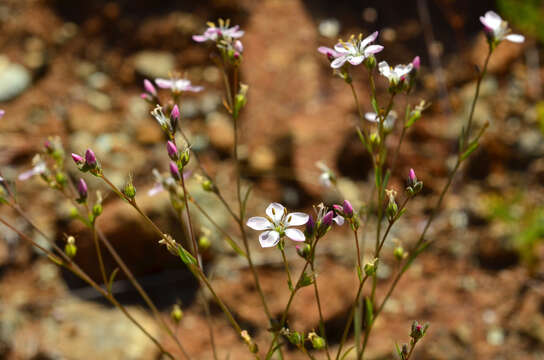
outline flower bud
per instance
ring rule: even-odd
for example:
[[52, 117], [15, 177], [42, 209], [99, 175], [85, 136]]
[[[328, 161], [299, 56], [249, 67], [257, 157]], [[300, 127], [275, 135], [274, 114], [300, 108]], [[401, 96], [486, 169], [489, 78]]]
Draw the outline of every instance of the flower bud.
[[67, 256], [71, 258], [75, 257], [75, 256], [77, 252], [77, 248], [75, 244], [75, 239], [72, 235], [67, 238], [67, 242], [65, 246], [65, 252]]
[[94, 153], [91, 149], [87, 149], [85, 153], [85, 161], [87, 165], [91, 168], [93, 168], [97, 167], [97, 162], [96, 157]]
[[349, 218], [353, 217], [353, 208], [351, 204], [348, 200], [344, 200], [343, 205], [343, 212], [345, 216], [345, 217]]
[[175, 304], [170, 314], [170, 315], [172, 319], [175, 323], [179, 323], [181, 320], [183, 316], [183, 312], [181, 308], [178, 304]]
[[333, 208], [337, 214], [343, 214], [343, 210], [342, 206], [338, 205], [339, 204], [335, 204], [331, 206], [333, 207]]
[[209, 249], [211, 245], [211, 242], [208, 236], [200, 236], [199, 239], [198, 244], [199, 250], [204, 250], [202, 251]]
[[365, 264], [364, 267], [364, 271], [367, 276], [372, 276], [376, 273], [377, 267], [377, 263], [378, 259], [374, 259], [373, 261]]
[[179, 153], [177, 148], [175, 144], [171, 141], [168, 141], [166, 147], [169, 158], [174, 161], [177, 161], [179, 157]]
[[410, 337], [413, 339], [414, 343], [421, 339], [425, 334], [429, 326], [429, 324], [427, 323], [423, 325], [419, 324], [416, 320], [412, 323]]
[[85, 161], [85, 159], [81, 156], [77, 154], [73, 153], [72, 152], [71, 156], [73, 160], [76, 164], [76, 165], [80, 165], [84, 163]]
[[412, 60], [413, 69], [416, 69], [414, 70], [419, 71], [420, 67], [420, 58], [421, 57], [417, 56]]
[[180, 111], [178, 106], [176, 103], [173, 108], [170, 115], [170, 121], [172, 128], [175, 131], [177, 123], [180, 117]]
[[97, 217], [102, 214], [103, 209], [102, 205], [100, 203], [96, 203], [93, 207], [92, 209], [92, 213], [95, 219]]
[[333, 221], [334, 213], [333, 211], [329, 211], [323, 216], [322, 223], [323, 225], [327, 226], [331, 226]]
[[311, 251], [311, 247], [309, 244], [305, 243], [304, 244], [295, 246], [296, 248], [297, 254], [301, 257], [305, 259], [307, 258]]
[[248, 85], [244, 84], [240, 84], [240, 89], [234, 100], [234, 116], [237, 117], [239, 113], [240, 110], [244, 107], [247, 102], [247, 97]]
[[82, 202], [86, 201], [88, 194], [88, 188], [86, 183], [82, 177], [77, 184], [77, 189], [79, 196], [79, 197], [78, 201]]
[[129, 178], [129, 179], [126, 183], [123, 189], [123, 193], [126, 197], [130, 199], [134, 199], [135, 195], [136, 195], [136, 191], [135, 187], [131, 178]]
[[258, 352], [258, 348], [257, 344], [254, 343], [251, 337], [247, 331], [248, 330], [242, 330], [240, 334], [245, 343], [247, 344], [250, 351], [250, 352], [255, 354]]
[[409, 184], [410, 186], [414, 186], [416, 184], [417, 180], [417, 178], [415, 172], [412, 168], [410, 168], [409, 173]]
[[216, 188], [212, 181], [209, 179], [204, 179], [201, 184], [204, 191], [211, 192], [215, 192], [216, 190]]
[[144, 79], [143, 81], [144, 87], [147, 93], [148, 93], [154, 97], [158, 96], [157, 95], [157, 93], [156, 89], [152, 83], [148, 79]]
[[175, 180], [180, 180], [181, 178], [181, 176], [177, 165], [172, 160], [169, 165], [170, 172], [172, 176]]
[[405, 257], [405, 253], [403, 248], [401, 247], [403, 246], [397, 246], [394, 250], [394, 257], [399, 261], [400, 261]]
[[319, 336], [314, 332], [311, 332], [308, 336], [308, 338], [311, 342], [314, 349], [316, 350], [320, 350], [325, 348], [326, 344], [324, 338], [323, 338]]
[[364, 62], [365, 66], [370, 70], [374, 69], [376, 66], [376, 58], [372, 55], [368, 57], [364, 60]]
[[312, 216], [310, 215], [306, 224], [305, 225], [305, 234], [306, 238], [311, 238], [314, 236], [315, 230], [315, 222]]

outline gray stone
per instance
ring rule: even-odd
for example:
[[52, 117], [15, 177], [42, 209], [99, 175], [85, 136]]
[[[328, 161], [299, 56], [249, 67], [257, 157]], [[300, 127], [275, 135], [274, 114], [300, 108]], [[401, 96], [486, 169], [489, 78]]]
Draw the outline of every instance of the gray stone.
[[175, 70], [175, 59], [173, 55], [167, 52], [159, 51], [146, 51], [148, 50], [137, 53], [134, 57], [134, 65], [137, 72], [152, 79], [169, 77], [170, 73]]

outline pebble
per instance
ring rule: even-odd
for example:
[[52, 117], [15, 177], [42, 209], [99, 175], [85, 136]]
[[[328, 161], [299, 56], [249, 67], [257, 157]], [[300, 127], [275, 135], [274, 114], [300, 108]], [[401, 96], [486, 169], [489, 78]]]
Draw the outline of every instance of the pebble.
[[4, 56], [0, 56], [0, 101], [8, 101], [20, 95], [28, 88], [31, 82], [31, 76], [28, 70], [20, 64], [12, 63]]
[[334, 39], [338, 36], [340, 29], [340, 22], [336, 19], [332, 18], [330, 19], [326, 19], [321, 21], [318, 26], [318, 30], [320, 34], [321, 35], [328, 38], [334, 38]]
[[134, 65], [137, 72], [142, 75], [151, 78], [168, 78], [171, 73], [175, 70], [175, 59], [173, 55], [167, 52], [146, 50], [138, 53], [134, 56]]

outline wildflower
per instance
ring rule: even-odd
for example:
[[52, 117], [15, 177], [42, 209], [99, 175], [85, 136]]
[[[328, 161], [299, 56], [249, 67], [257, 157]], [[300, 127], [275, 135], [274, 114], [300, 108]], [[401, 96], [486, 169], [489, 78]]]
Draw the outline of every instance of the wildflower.
[[33, 158], [32, 162], [33, 164], [33, 168], [20, 174], [18, 177], [19, 180], [24, 181], [25, 181], [36, 175], [41, 175], [46, 173], [47, 171], [47, 166], [39, 154], [38, 154]]
[[319, 183], [323, 186], [327, 188], [336, 183], [336, 178], [334, 174], [331, 169], [326, 166], [323, 162], [320, 161], [316, 163], [316, 166], [322, 171], [319, 177]]
[[145, 92], [140, 95], [141, 98], [145, 100], [151, 101], [157, 97], [157, 93], [156, 89], [150, 80], [146, 79], [143, 80], [143, 81]]
[[241, 37], [244, 35], [244, 31], [239, 29], [238, 25], [229, 28], [230, 22], [228, 18], [225, 22], [223, 19], [219, 19], [218, 24], [220, 26], [216, 26], [212, 21], [207, 23], [208, 27], [205, 32], [201, 35], [193, 35], [193, 41], [200, 42], [213, 41], [215, 42], [223, 38], [230, 39], [236, 39]]
[[497, 44], [504, 39], [508, 40], [515, 43], [523, 43], [525, 39], [524, 36], [517, 34], [511, 34], [511, 30], [508, 26], [508, 23], [502, 19], [499, 15], [492, 11], [487, 11], [484, 16], [480, 16], [480, 21], [484, 26], [489, 39], [493, 43]]
[[155, 118], [163, 130], [169, 132], [170, 134], [173, 132], [173, 128], [170, 121], [164, 114], [160, 105], [156, 105], [156, 107], [151, 111], [151, 115]]
[[[391, 110], [383, 122], [383, 126], [384, 130], [389, 131], [393, 129], [397, 116], [396, 112], [393, 110]], [[376, 113], [372, 112], [367, 112], [365, 115], [365, 119], [371, 122], [378, 123], [380, 120], [380, 118]]]
[[423, 182], [418, 180], [416, 176], [415, 172], [412, 168], [409, 170], [408, 185], [406, 189], [406, 190], [410, 196], [414, 196], [422, 190]]
[[335, 69], [342, 67], [346, 61], [353, 65], [359, 65], [366, 59], [383, 50], [383, 46], [379, 45], [369, 45], [375, 41], [378, 36], [378, 32], [377, 31], [363, 39], [361, 33], [358, 38], [352, 37], [349, 42], [345, 42], [341, 41], [335, 45], [334, 50], [340, 55], [331, 62], [331, 67]]
[[172, 176], [175, 180], [180, 180], [181, 178], [181, 176], [177, 164], [171, 161], [169, 165], [170, 172]]
[[414, 70], [417, 71], [420, 69], [420, 58], [419, 56], [415, 56], [411, 63], [413, 67]]
[[199, 92], [203, 90], [203, 86], [193, 86], [190, 81], [191, 80], [178, 78], [174, 76], [170, 79], [158, 78], [154, 80], [158, 87], [165, 89], [170, 89], [174, 94], [178, 94], [184, 91]]
[[72, 153], [71, 156], [73, 160], [76, 164], [76, 165], [80, 165], [84, 163], [85, 161], [85, 159], [81, 156], [75, 153]]
[[404, 80], [408, 74], [412, 71], [414, 64], [410, 63], [406, 65], [400, 64], [395, 66], [395, 68], [390, 67], [386, 61], [381, 61], [378, 65], [379, 73], [389, 80], [390, 85], [396, 85], [400, 82]]
[[172, 141], [168, 141], [166, 146], [168, 155], [169, 156], [171, 160], [176, 161], [179, 159], [179, 154], [178, 150], [176, 146]]
[[87, 149], [85, 153], [85, 162], [90, 168], [94, 168], [98, 166], [97, 162], [96, 157], [94, 153], [91, 149]]
[[263, 248], [270, 247], [277, 245], [281, 237], [286, 236], [295, 241], [305, 241], [305, 234], [301, 231], [291, 227], [304, 225], [308, 222], [309, 217], [306, 213], [296, 212], [287, 214], [286, 208], [282, 205], [278, 203], [271, 203], [266, 210], [267, 218], [263, 217], [253, 217], [247, 220], [247, 226], [255, 230], [265, 230], [259, 237], [259, 242]]

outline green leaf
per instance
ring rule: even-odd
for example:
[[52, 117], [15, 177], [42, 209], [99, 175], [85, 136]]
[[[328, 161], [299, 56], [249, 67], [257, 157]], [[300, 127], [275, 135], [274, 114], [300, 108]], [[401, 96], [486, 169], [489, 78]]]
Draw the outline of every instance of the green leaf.
[[357, 268], [357, 274], [360, 282], [364, 281], [363, 280], [362, 270], [358, 265]]
[[463, 161], [467, 158], [478, 148], [479, 144], [476, 139], [476, 141], [472, 142], [468, 147], [463, 153], [461, 156], [461, 161]]
[[188, 252], [184, 247], [180, 246], [178, 246], [178, 253], [182, 261], [187, 265], [195, 265], [198, 263], [197, 262], [193, 255]]
[[354, 346], [352, 346], [346, 350], [340, 359], [340, 360], [344, 360], [349, 353], [356, 347]]
[[113, 282], [119, 270], [119, 269], [117, 266], [112, 273], [110, 275], [107, 286], [108, 293], [111, 293], [112, 289]]

